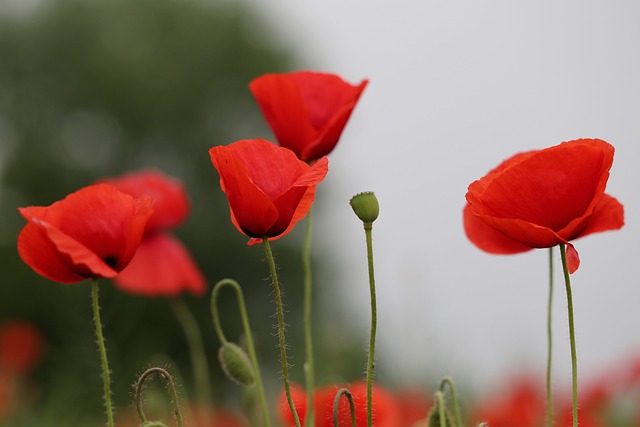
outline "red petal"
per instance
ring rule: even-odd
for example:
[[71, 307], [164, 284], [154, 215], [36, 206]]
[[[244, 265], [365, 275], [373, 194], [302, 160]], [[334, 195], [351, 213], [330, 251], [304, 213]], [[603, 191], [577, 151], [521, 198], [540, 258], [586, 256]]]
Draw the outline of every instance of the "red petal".
[[472, 212], [470, 207], [467, 203], [463, 211], [463, 220], [466, 234], [470, 241], [476, 245], [480, 249], [490, 253], [499, 254], [512, 254], [519, 253], [531, 250], [532, 248], [509, 238], [488, 225]]
[[278, 217], [278, 213], [270, 198], [252, 181], [244, 164], [228, 146], [220, 146], [212, 148], [209, 152], [211, 159], [221, 177], [221, 185], [228, 199], [234, 224], [238, 227], [239, 231], [252, 237], [258, 237], [265, 236]]
[[621, 228], [624, 224], [624, 208], [616, 199], [604, 193], [602, 197], [594, 209], [586, 229], [581, 233], [579, 237], [582, 237], [593, 233], [611, 230], [616, 230]]
[[146, 196], [154, 200], [154, 213], [147, 223], [146, 232], [151, 233], [176, 227], [183, 222], [190, 210], [189, 202], [183, 185], [178, 181], [158, 171], [151, 170], [127, 174], [117, 178], [103, 180], [113, 185], [119, 190], [136, 198]]
[[117, 276], [116, 271], [92, 251], [76, 240], [70, 237], [57, 228], [37, 218], [29, 217], [28, 208], [23, 208], [21, 212], [30, 222], [19, 235], [18, 244], [18, 249], [22, 259], [38, 273], [52, 280], [63, 283], [75, 283], [90, 277], [98, 277], [109, 278]]
[[141, 243], [134, 257], [129, 264], [114, 280], [116, 286], [124, 291], [149, 297], [166, 296], [178, 296], [182, 291], [187, 291], [195, 295], [202, 295], [206, 289], [206, 281], [187, 249], [180, 241], [167, 234], [148, 236]]
[[572, 244], [566, 244], [566, 255], [567, 269], [570, 275], [576, 272], [579, 267], [580, 263], [580, 259], [578, 253]]
[[257, 101], [261, 110], [280, 145], [291, 149], [299, 158], [308, 141], [313, 140], [317, 133], [310, 122], [308, 108], [303, 104], [299, 88], [294, 81], [288, 78], [286, 74], [267, 74], [253, 80], [249, 85], [250, 89]]

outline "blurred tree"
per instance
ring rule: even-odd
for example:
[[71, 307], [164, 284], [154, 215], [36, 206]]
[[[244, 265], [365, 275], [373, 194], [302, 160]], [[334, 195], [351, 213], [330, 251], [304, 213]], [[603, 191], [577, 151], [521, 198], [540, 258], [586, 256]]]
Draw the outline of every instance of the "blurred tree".
[[[211, 146], [269, 134], [246, 84], [261, 73], [288, 70], [292, 61], [291, 55], [275, 47], [259, 16], [254, 16], [239, 2], [212, 3], [184, 0], [110, 0], [106, 1], [50, 0], [19, 20], [7, 14], [0, 17], [0, 294], [0, 320], [16, 317], [29, 319], [42, 329], [48, 341], [47, 356], [38, 374], [38, 415], [32, 414], [23, 422], [39, 425], [97, 425], [103, 414], [98, 358], [93, 336], [88, 283], [67, 286], [51, 283], [32, 272], [16, 255], [16, 236], [25, 223], [16, 210], [16, 206], [47, 205], [100, 178], [146, 168], [156, 168], [185, 182], [192, 202], [192, 215], [176, 233], [189, 246], [211, 284], [224, 277], [235, 277], [244, 287], [263, 363], [276, 366], [272, 339], [272, 304], [261, 247], [246, 247], [246, 239], [231, 226], [226, 199], [219, 189], [218, 178], [206, 152]], [[169, 356], [187, 384], [183, 394], [190, 395], [190, 371], [184, 338], [165, 301], [140, 298], [118, 292], [108, 281], [103, 281], [101, 299], [109, 357], [114, 376], [114, 397], [118, 408], [129, 406], [130, 386], [136, 376], [157, 355]], [[300, 336], [298, 324], [301, 274], [298, 252], [300, 241], [293, 237], [275, 243], [289, 306], [290, 341]], [[203, 331], [219, 400], [238, 393], [238, 388], [222, 377], [215, 358], [218, 344], [212, 331], [208, 296], [200, 299], [185, 298], [196, 314]], [[226, 332], [231, 339], [241, 333], [234, 300], [227, 294]]]

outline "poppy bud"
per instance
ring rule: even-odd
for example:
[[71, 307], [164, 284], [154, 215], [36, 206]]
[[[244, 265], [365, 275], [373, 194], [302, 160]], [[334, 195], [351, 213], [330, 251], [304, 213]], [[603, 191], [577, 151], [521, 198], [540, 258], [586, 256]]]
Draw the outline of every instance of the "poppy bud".
[[379, 206], [377, 198], [373, 192], [362, 192], [352, 197], [350, 201], [350, 205], [358, 217], [366, 224], [371, 224], [376, 220], [379, 214]]
[[255, 378], [252, 366], [248, 357], [244, 351], [236, 344], [227, 342], [219, 349], [219, 359], [224, 373], [232, 380], [246, 386], [250, 386], [254, 384]]

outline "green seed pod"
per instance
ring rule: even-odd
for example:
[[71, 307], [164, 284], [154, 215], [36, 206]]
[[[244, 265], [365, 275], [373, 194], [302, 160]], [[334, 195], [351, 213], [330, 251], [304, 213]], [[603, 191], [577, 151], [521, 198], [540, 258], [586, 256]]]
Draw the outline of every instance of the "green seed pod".
[[379, 214], [379, 206], [377, 198], [373, 192], [362, 192], [352, 197], [349, 203], [356, 214], [365, 224], [374, 222], [377, 218]]
[[223, 370], [229, 379], [246, 386], [250, 386], [254, 384], [255, 378], [252, 366], [248, 356], [239, 346], [233, 343], [227, 342], [219, 349], [219, 359]]

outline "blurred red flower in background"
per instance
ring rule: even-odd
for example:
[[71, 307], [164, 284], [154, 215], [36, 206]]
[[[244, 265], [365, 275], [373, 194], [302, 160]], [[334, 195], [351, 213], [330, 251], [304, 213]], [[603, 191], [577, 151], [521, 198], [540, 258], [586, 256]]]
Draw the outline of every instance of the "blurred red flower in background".
[[621, 228], [624, 223], [624, 207], [614, 198], [604, 193], [614, 155], [614, 147], [600, 139], [578, 139], [545, 149], [517, 154], [505, 161], [482, 178], [470, 184], [466, 195], [467, 203], [464, 210], [464, 225], [467, 236], [478, 248], [491, 253], [506, 254], [522, 252], [530, 249], [551, 247], [562, 243], [567, 245], [567, 260], [569, 272], [573, 273], [579, 266], [579, 256], [570, 241], [593, 233]]
[[62, 200], [45, 207], [34, 206], [18, 209], [28, 222], [18, 237], [18, 252], [23, 261], [39, 274], [51, 280], [62, 283], [76, 283], [89, 278], [113, 278], [128, 264], [135, 252], [143, 235], [146, 224], [153, 211], [151, 199], [137, 199], [119, 191], [113, 186], [106, 184], [96, 184], [81, 189], [69, 195]]
[[[339, 390], [345, 388], [350, 392], [353, 398], [357, 427], [367, 426], [366, 382], [360, 381], [348, 386], [341, 386], [333, 385], [317, 389], [314, 395], [315, 427], [351, 427], [350, 405], [346, 397], [341, 397], [338, 409], [338, 426], [334, 426], [333, 419], [334, 400]], [[395, 396], [381, 386], [373, 385], [372, 394], [372, 415], [373, 425], [377, 427], [399, 427], [404, 426], [400, 407]], [[293, 399], [301, 424], [304, 424], [307, 410], [306, 394], [303, 389], [294, 385], [291, 390]], [[294, 420], [283, 391], [278, 400], [278, 406], [281, 420], [285, 426], [294, 426]]]
[[118, 177], [104, 180], [121, 191], [134, 197], [148, 197], [154, 201], [154, 211], [147, 224], [143, 238], [130, 264], [113, 279], [117, 287], [128, 292], [151, 297], [158, 296], [175, 296], [184, 291], [188, 291], [195, 295], [202, 295], [206, 289], [206, 280], [187, 249], [179, 240], [169, 234], [169, 230], [178, 226], [186, 219], [190, 209], [189, 201], [183, 185], [178, 181], [156, 171], [144, 171], [131, 173]]
[[472, 420], [476, 423], [482, 421], [487, 422], [490, 427], [537, 427], [543, 425], [546, 415], [546, 402], [541, 387], [534, 381], [528, 378], [517, 378], [508, 383], [506, 388], [502, 389], [500, 393], [487, 397], [482, 401], [478, 403], [472, 413]]
[[44, 341], [40, 331], [28, 322], [17, 320], [4, 322], [0, 327], [0, 367], [8, 369], [20, 375], [24, 375], [31, 371], [34, 367], [42, 358], [44, 349]]
[[276, 74], [267, 74], [254, 79], [249, 86], [279, 144], [294, 151], [299, 159], [308, 162], [329, 154], [334, 149], [351, 114], [368, 81], [364, 80], [356, 86], [347, 83], [337, 75], [306, 71]]
[[0, 423], [9, 418], [19, 409], [26, 406], [29, 397], [24, 395], [22, 384], [29, 373], [42, 358], [44, 351], [44, 340], [39, 330], [29, 323], [21, 320], [13, 320], [3, 323], [0, 327]]
[[229, 201], [232, 222], [240, 232], [252, 238], [248, 244], [258, 243], [265, 237], [274, 240], [287, 234], [308, 212], [315, 196], [316, 185], [324, 179], [328, 170], [328, 161], [326, 157], [321, 158], [312, 167], [298, 159], [293, 152], [262, 139], [237, 141], [227, 146], [215, 146], [209, 151], [212, 162], [220, 175], [220, 184]]

